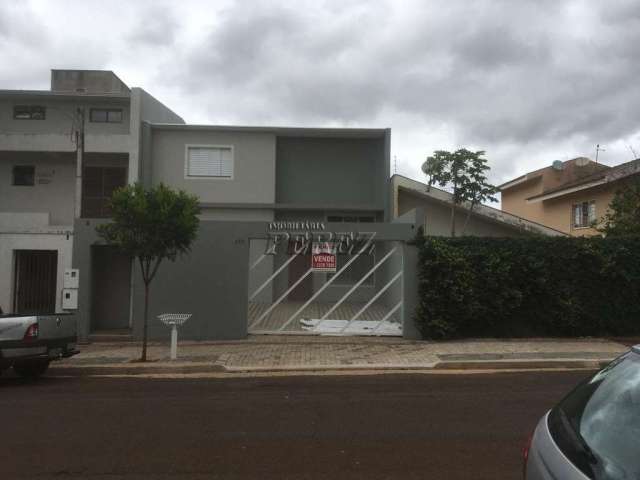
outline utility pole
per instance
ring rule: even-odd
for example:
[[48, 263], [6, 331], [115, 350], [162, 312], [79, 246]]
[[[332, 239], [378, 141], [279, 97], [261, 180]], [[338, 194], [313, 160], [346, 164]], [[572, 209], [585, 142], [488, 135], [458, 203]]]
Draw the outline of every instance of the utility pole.
[[75, 218], [81, 218], [82, 188], [82, 183], [83, 161], [85, 146], [85, 107], [83, 106], [77, 108], [77, 117], [79, 124], [76, 128], [75, 132], [76, 148], [77, 159], [76, 166], [75, 205]]

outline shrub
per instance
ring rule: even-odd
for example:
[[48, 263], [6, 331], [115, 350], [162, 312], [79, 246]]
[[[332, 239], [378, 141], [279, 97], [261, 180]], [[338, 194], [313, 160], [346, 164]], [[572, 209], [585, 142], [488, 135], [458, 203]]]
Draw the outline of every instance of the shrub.
[[459, 238], [425, 237], [419, 234], [417, 240], [419, 251], [419, 304], [415, 314], [415, 321], [424, 338], [438, 339], [469, 337], [640, 335], [640, 237], [612, 238], [529, 237], [515, 238], [463, 237]]

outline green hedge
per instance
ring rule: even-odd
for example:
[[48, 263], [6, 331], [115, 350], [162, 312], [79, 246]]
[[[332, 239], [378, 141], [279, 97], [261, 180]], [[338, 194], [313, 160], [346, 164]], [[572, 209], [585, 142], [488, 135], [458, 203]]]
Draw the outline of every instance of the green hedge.
[[469, 337], [572, 336], [640, 335], [640, 238], [635, 237], [618, 239], [549, 237], [507, 238], [468, 237], [454, 238], [436, 238], [419, 235], [416, 241], [419, 249], [419, 304], [415, 316], [416, 325], [425, 338], [438, 339]]

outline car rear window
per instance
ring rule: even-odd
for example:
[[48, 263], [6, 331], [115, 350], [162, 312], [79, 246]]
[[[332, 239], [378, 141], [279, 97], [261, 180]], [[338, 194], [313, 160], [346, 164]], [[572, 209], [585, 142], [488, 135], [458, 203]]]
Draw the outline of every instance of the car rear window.
[[635, 479], [640, 478], [640, 355], [632, 352], [619, 358], [594, 376], [574, 389], [549, 415], [549, 428], [554, 439], [565, 455], [586, 475], [592, 479], [601, 480]]

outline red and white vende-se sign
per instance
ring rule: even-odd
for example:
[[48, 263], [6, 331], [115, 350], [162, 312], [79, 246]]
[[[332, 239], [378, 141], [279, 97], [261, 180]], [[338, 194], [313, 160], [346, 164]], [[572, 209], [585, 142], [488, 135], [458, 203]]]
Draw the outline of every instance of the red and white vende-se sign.
[[314, 242], [312, 245], [312, 256], [311, 254], [312, 263], [311, 267], [312, 271], [327, 272], [336, 272], [336, 248], [337, 246], [335, 242]]

